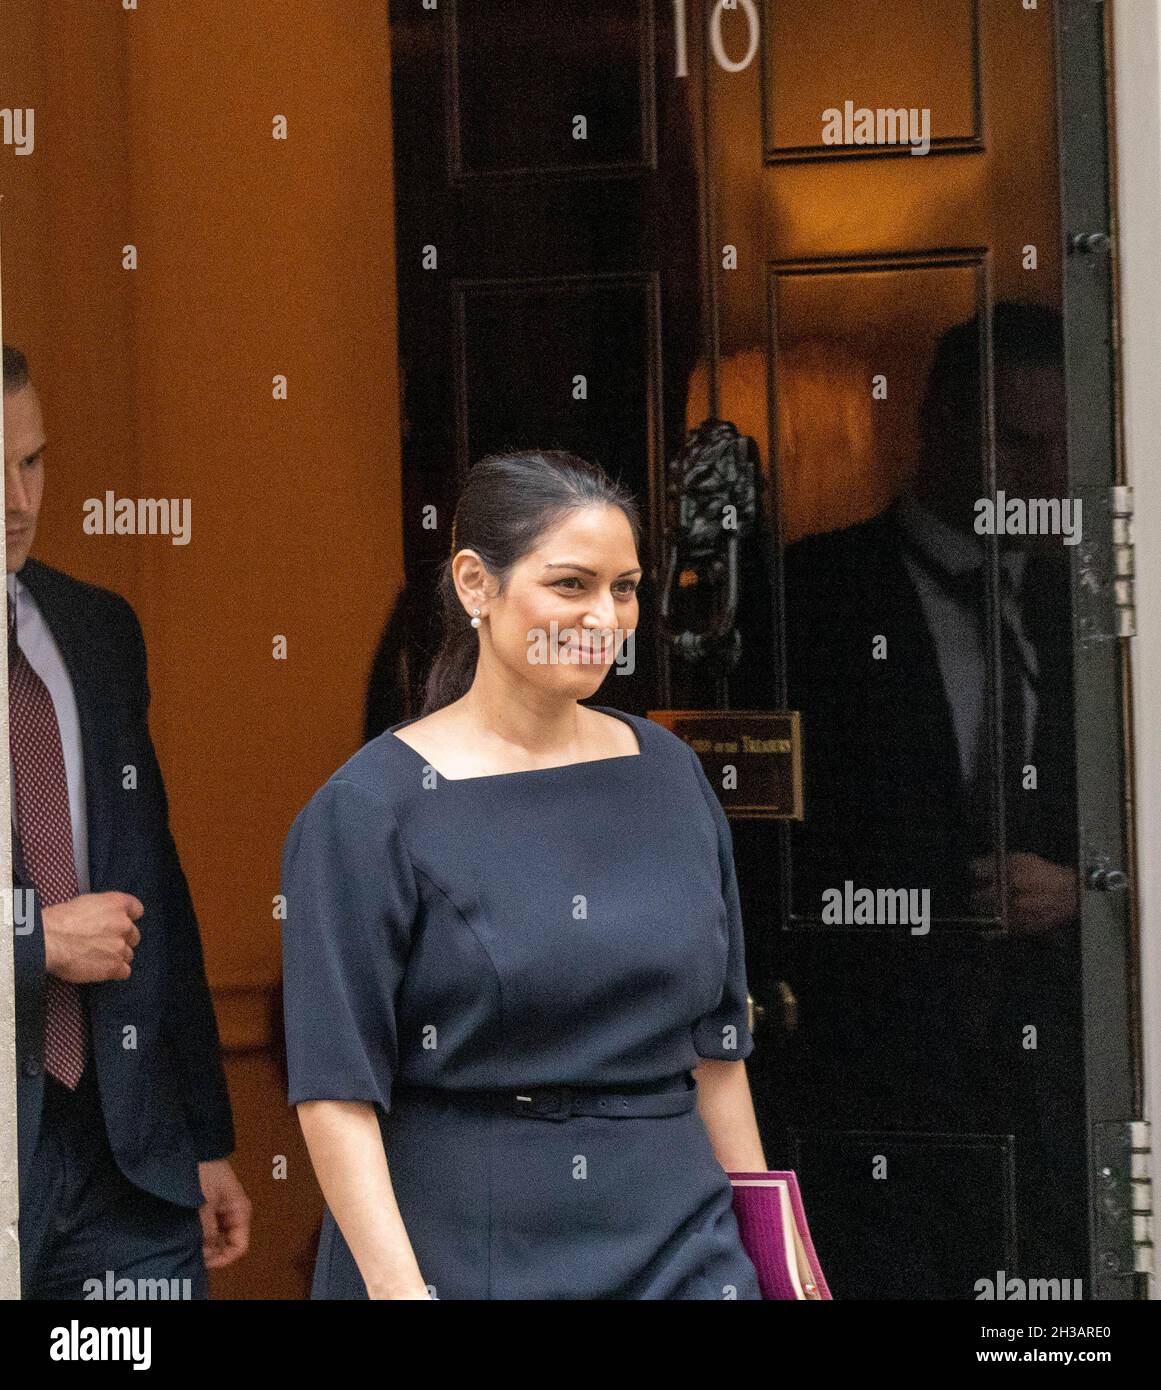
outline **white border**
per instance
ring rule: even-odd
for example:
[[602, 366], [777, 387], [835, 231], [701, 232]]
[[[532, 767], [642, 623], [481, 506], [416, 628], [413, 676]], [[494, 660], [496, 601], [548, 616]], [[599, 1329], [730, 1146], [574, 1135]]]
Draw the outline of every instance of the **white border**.
[[[1141, 1002], [1144, 1029], [1145, 1117], [1152, 1121], [1152, 1172], [1155, 1192], [1161, 1181], [1161, 827], [1161, 551], [1153, 541], [1161, 532], [1161, 209], [1161, 0], [1130, 0], [1112, 5], [1116, 137], [1119, 303], [1123, 383], [1126, 480], [1134, 487], [1137, 636], [1130, 641], [1132, 650], [1139, 904], [1141, 920]], [[1150, 1298], [1161, 1299], [1161, 1269], [1155, 1268], [1150, 1284]]]
[[[0, 1065], [0, 1300], [18, 1300], [20, 1296], [17, 1118], [17, 1093], [15, 1043], [15, 987], [13, 938], [11, 924], [11, 818], [7, 811], [11, 798], [9, 759], [0, 758], [0, 877], [0, 893], [3, 897], [3, 909], [0, 913]], [[0, 693], [0, 739], [5, 749], [9, 742], [8, 708], [7, 641], [0, 661], [3, 683]], [[6, 565], [6, 533], [0, 536], [0, 561]], [[0, 461], [4, 456], [3, 418], [0, 411]], [[2, 308], [0, 304], [0, 336], [2, 340]]]

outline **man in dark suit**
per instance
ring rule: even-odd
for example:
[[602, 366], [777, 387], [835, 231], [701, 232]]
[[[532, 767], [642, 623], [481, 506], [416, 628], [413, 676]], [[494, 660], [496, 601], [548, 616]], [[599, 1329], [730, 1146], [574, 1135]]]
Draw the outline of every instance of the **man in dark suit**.
[[[856, 887], [921, 889], [930, 892], [930, 942], [868, 935], [859, 967], [819, 995], [827, 1017], [813, 1020], [817, 1035], [858, 1025], [862, 1043], [842, 1077], [822, 1069], [804, 1081], [833, 1115], [837, 1097], [850, 1097], [854, 1124], [882, 1128], [1015, 1133], [1025, 1257], [1062, 1276], [1084, 1266], [1076, 1215], [1084, 1212], [1079, 998], [1078, 851], [1068, 552], [1060, 534], [999, 536], [997, 586], [990, 593], [985, 541], [975, 530], [978, 500], [990, 495], [981, 464], [980, 324], [975, 319], [950, 329], [939, 342], [923, 405], [918, 466], [913, 481], [885, 511], [855, 526], [797, 541], [785, 554], [788, 704], [803, 711], [807, 820], [793, 829], [792, 897], [796, 913], [819, 919], [823, 892], [851, 880]], [[1069, 493], [1064, 448], [1063, 333], [1059, 315], [1037, 306], [1001, 302], [992, 314], [996, 490], [1017, 498], [1063, 498]], [[928, 1267], [914, 1272], [915, 1296], [928, 1296], [938, 1277]], [[1040, 1034], [1035, 1052], [1021, 1046], [1028, 1024]], [[1000, 937], [992, 929], [1003, 904], [1009, 932]], [[1001, 905], [997, 870], [1002, 856], [1008, 882]], [[808, 1076], [811, 1058], [786, 1063]], [[993, 659], [989, 634], [997, 628], [999, 661]], [[994, 705], [1002, 754], [991, 738]]]
[[[1076, 904], [1076, 819], [1072, 742], [1071, 643], [1067, 551], [1059, 535], [1000, 536], [997, 606], [1001, 659], [996, 685], [1004, 745], [1004, 768], [998, 780], [989, 732], [987, 577], [985, 543], [975, 531], [976, 501], [987, 493], [981, 469], [978, 323], [973, 320], [947, 332], [940, 344], [924, 404], [920, 465], [913, 483], [881, 514], [842, 531], [808, 537], [786, 550], [787, 666], [791, 707], [809, 711], [811, 754], [806, 766], [809, 821], [800, 829], [794, 908], [806, 916], [818, 916], [820, 890], [848, 879], [872, 886], [905, 885], [930, 889], [932, 921], [996, 915], [997, 779], [1003, 791], [1010, 923], [1020, 933], [1041, 934], [1072, 920]], [[1062, 337], [1059, 316], [1033, 306], [1001, 303], [993, 317], [997, 489], [1010, 496], [1059, 498], [1067, 492], [1063, 447]]]
[[21, 1272], [24, 1298], [157, 1297], [158, 1280], [167, 1280], [167, 1297], [208, 1297], [206, 1269], [230, 1263], [247, 1248], [250, 1207], [227, 1158], [234, 1148], [232, 1117], [196, 920], [169, 826], [166, 793], [149, 731], [146, 654], [138, 619], [125, 599], [29, 558], [43, 492], [45, 439], [39, 400], [22, 353], [3, 346], [3, 385], [9, 633], [9, 708], [12, 790]]

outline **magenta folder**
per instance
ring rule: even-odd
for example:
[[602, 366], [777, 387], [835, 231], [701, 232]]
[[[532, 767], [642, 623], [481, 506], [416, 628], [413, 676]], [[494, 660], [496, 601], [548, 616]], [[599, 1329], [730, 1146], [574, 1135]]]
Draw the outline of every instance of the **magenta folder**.
[[793, 1171], [729, 1172], [733, 1190], [733, 1207], [743, 1245], [756, 1269], [762, 1296], [768, 1300], [831, 1300], [832, 1296], [824, 1278], [810, 1234], [797, 1178]]

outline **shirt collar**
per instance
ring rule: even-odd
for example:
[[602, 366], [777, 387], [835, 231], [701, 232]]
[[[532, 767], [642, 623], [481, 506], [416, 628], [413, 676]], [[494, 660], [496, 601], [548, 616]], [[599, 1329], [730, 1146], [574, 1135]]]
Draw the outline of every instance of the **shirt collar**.
[[[954, 528], [921, 503], [911, 491], [905, 491], [895, 502], [900, 525], [912, 543], [921, 550], [932, 564], [953, 576], [962, 576], [982, 566], [986, 552], [978, 536]], [[1000, 563], [1013, 587], [1018, 590], [1023, 580], [1027, 557], [1022, 550], [1015, 549], [1001, 552]]]

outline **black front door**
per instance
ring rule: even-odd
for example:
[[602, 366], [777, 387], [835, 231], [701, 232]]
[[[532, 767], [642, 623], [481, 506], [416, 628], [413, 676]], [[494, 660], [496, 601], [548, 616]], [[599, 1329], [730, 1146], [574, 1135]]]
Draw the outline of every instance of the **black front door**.
[[[1081, 468], [1067, 442], [1110, 407], [1091, 338], [1108, 333], [1107, 256], [1098, 237], [1070, 260], [1070, 236], [1099, 230], [1100, 199], [1077, 205], [1091, 222], [1070, 227], [1072, 188], [1100, 184], [1092, 153], [1061, 182], [1060, 148], [1103, 132], [1103, 110], [1057, 109], [1057, 73], [1068, 69], [1073, 93], [1100, 70], [1100, 31], [1078, 7], [947, 0], [852, 6], [840, 0], [558, 0], [411, 0], [391, 6], [408, 580], [421, 596], [447, 551], [454, 498], [469, 463], [497, 446], [565, 447], [597, 460], [636, 491], [649, 522], [636, 672], [610, 677], [597, 699], [630, 710], [700, 707], [801, 710], [805, 753], [805, 820], [733, 822], [758, 1046], [748, 1067], [770, 1163], [798, 1170], [816, 1243], [835, 1296], [979, 1298], [1007, 1278], [1056, 1280], [1060, 1296], [1130, 1296], [1131, 1254], [1101, 1222], [1086, 1179], [1098, 1150], [1117, 1149], [1133, 1107], [1123, 968], [1126, 897], [1112, 892], [1122, 855], [1114, 637], [1086, 597], [1101, 587], [1101, 539], [1110, 535], [1111, 448], [1098, 430]], [[730, 421], [757, 445], [759, 501], [741, 556], [741, 661], [729, 671], [689, 667], [663, 638], [657, 601], [675, 539], [665, 471], [689, 431], [709, 415]], [[682, 575], [684, 601], [702, 580], [695, 565]]]

